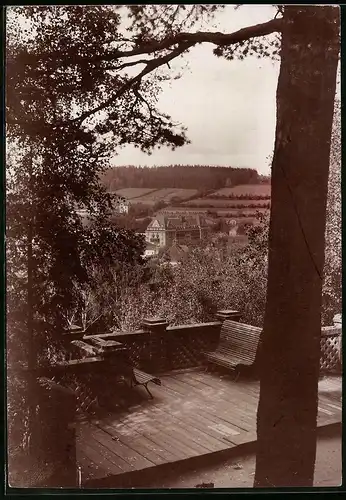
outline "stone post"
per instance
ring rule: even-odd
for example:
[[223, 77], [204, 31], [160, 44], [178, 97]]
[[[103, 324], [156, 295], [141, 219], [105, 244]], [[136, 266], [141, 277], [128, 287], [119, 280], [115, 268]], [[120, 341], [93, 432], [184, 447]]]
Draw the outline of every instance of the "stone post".
[[168, 322], [165, 318], [159, 317], [153, 317], [151, 318], [145, 318], [142, 322], [142, 328], [150, 334], [148, 359], [149, 369], [150, 370], [155, 373], [166, 370], [170, 363], [170, 354], [167, 342], [165, 338]]
[[240, 321], [241, 315], [239, 311], [235, 310], [218, 310], [216, 314], [216, 318], [222, 322], [229, 319], [235, 321], [239, 322]]

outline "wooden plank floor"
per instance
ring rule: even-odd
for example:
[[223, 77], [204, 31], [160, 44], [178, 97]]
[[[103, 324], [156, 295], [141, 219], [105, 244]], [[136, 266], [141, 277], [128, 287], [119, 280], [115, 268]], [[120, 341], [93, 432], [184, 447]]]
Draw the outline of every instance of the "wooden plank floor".
[[[161, 377], [162, 386], [151, 388], [154, 397], [151, 401], [142, 387], [117, 393], [115, 386], [113, 399], [117, 404], [97, 417], [79, 422], [77, 428], [77, 459], [82, 469], [83, 482], [104, 478], [224, 450], [256, 439], [256, 415], [259, 391], [259, 382], [239, 381], [235, 382], [227, 375], [193, 370], [179, 373], [172, 372]], [[341, 377], [328, 377], [319, 381], [319, 404], [318, 425], [341, 422]]]

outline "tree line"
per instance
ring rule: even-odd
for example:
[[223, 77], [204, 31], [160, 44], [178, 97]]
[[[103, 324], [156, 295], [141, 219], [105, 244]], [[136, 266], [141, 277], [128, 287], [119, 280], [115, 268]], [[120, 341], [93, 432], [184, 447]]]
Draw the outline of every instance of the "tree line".
[[207, 190], [213, 189], [214, 190], [244, 184], [257, 184], [263, 181], [255, 169], [213, 166], [190, 165], [168, 165], [170, 166], [150, 167], [122, 166], [110, 168], [101, 174], [101, 181], [108, 191], [115, 191], [124, 188], [134, 187], [141, 188], [171, 188]]

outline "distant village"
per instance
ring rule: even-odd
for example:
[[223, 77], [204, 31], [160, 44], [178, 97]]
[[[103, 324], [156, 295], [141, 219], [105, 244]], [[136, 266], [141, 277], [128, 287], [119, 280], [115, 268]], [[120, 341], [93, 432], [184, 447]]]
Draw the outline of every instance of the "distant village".
[[[167, 188], [151, 188], [127, 187], [109, 191], [116, 201], [112, 218], [114, 224], [134, 231], [144, 237], [146, 246], [143, 257], [147, 259], [162, 257], [173, 265], [178, 264], [188, 253], [192, 247], [210, 245], [222, 246], [230, 251], [236, 247], [247, 245], [248, 240], [247, 231], [250, 227], [259, 223], [259, 214], [269, 213], [271, 185], [267, 178], [265, 183], [257, 179], [257, 183], [241, 184], [230, 187], [230, 180], [226, 181], [226, 186], [219, 189]], [[80, 208], [78, 212], [83, 218], [87, 217], [87, 211]]]
[[236, 220], [226, 220], [226, 226], [223, 231], [214, 232], [214, 238], [212, 238], [215, 221], [201, 214], [195, 214], [180, 212], [176, 212], [173, 210], [163, 210], [156, 214], [148, 226], [144, 234], [146, 243], [145, 257], [157, 257], [162, 249], [162, 254], [173, 264], [177, 264], [189, 250], [191, 246], [197, 246], [208, 239], [214, 243], [222, 236], [226, 236], [228, 244], [247, 244], [247, 236], [244, 234], [238, 234], [238, 224]]
[[[101, 183], [114, 200], [114, 208], [110, 219], [115, 226], [130, 230], [143, 237], [145, 242], [144, 258], [149, 259], [162, 258], [173, 265], [178, 264], [188, 253], [191, 248], [198, 246], [221, 246], [227, 251], [247, 244], [248, 240], [247, 232], [250, 227], [259, 223], [259, 214], [268, 214], [270, 209], [271, 190], [270, 177], [258, 173], [255, 169], [244, 168], [192, 165], [171, 165], [160, 167], [137, 167], [132, 165], [108, 168], [100, 178]], [[88, 211], [82, 207], [78, 207], [78, 212], [85, 221], [88, 217]]]

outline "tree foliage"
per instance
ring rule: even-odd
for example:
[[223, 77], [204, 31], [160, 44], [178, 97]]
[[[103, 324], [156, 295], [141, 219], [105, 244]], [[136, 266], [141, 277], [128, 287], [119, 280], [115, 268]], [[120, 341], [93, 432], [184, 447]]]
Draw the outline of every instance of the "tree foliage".
[[[89, 7], [81, 6], [30, 6], [12, 8], [13, 20], [9, 25], [7, 43], [7, 121], [19, 135], [46, 137], [51, 143], [54, 133], [66, 133], [66, 143], [74, 138], [87, 144], [104, 141], [112, 149], [129, 142], [147, 151], [157, 144], [176, 145], [184, 143], [185, 137], [182, 129], [175, 129], [168, 116], [159, 113], [155, 108], [157, 85], [153, 79], [135, 84], [127, 73], [121, 70], [122, 65], [112, 66], [113, 46], [119, 47], [127, 43], [120, 31], [121, 18], [118, 7], [100, 6]], [[17, 23], [21, 17], [27, 22], [27, 27], [21, 30]], [[104, 113], [97, 112], [101, 105]], [[109, 88], [113, 92], [109, 98]]]
[[[112, 206], [112, 200], [99, 183], [99, 176], [105, 166], [105, 160], [122, 144], [130, 142], [147, 151], [157, 144], [179, 145], [184, 142], [184, 132], [175, 130], [168, 117], [155, 112], [155, 94], [158, 88], [154, 80], [143, 82], [141, 88], [126, 89], [131, 77], [113, 73], [97, 59], [107, 55], [113, 43], [124, 43], [119, 31], [120, 16], [117, 8], [101, 7], [88, 8], [80, 6], [41, 7], [28, 6], [10, 8], [7, 31], [7, 73], [8, 173], [7, 178], [8, 290], [8, 318], [10, 323], [26, 325], [27, 318], [28, 244], [32, 247], [31, 265], [33, 274], [31, 278], [33, 321], [43, 321], [60, 329], [63, 325], [63, 312], [73, 301], [71, 282], [83, 283], [88, 280], [88, 266], [91, 260], [110, 258], [120, 261], [139, 261], [143, 248], [142, 241], [129, 232], [106, 224]], [[95, 109], [109, 94], [110, 87], [122, 98], [115, 101], [104, 116], [96, 116], [96, 112], [89, 114], [90, 109]], [[92, 225], [87, 227], [80, 221], [76, 209], [82, 205], [91, 212]]]
[[336, 100], [335, 103], [331, 148], [329, 179], [327, 209], [326, 232], [325, 237], [326, 241], [323, 292], [323, 319], [325, 323], [331, 324], [334, 315], [341, 312], [342, 304], [342, 243], [341, 220], [342, 211], [341, 206], [341, 108], [340, 101]]

